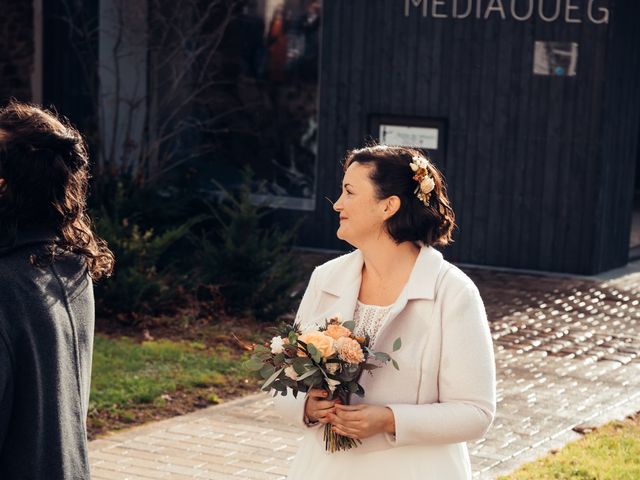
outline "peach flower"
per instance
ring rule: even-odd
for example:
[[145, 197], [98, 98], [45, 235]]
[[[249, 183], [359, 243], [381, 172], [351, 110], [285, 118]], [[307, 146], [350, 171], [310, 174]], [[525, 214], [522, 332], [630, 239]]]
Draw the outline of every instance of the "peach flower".
[[341, 325], [337, 324], [330, 324], [327, 329], [324, 333], [329, 336], [336, 340], [342, 337], [348, 337], [351, 335], [351, 331], [347, 328]]
[[342, 337], [336, 341], [336, 349], [340, 358], [345, 361], [351, 364], [356, 364], [361, 363], [364, 359], [364, 354], [360, 345], [356, 340], [346, 337]]
[[435, 182], [432, 178], [427, 176], [427, 177], [422, 180], [420, 184], [420, 190], [425, 194], [429, 193], [433, 190], [435, 186]]
[[[312, 344], [321, 354], [325, 358], [335, 353], [334, 340], [333, 338], [321, 332], [309, 332], [298, 337], [300, 341], [304, 342], [306, 344]], [[301, 350], [298, 351], [298, 356], [305, 356], [305, 353]]]

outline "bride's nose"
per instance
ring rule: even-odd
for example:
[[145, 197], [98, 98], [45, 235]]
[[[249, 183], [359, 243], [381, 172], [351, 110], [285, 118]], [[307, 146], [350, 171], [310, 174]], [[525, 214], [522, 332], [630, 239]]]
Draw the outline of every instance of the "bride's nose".
[[342, 207], [340, 203], [341, 197], [339, 198], [334, 203], [333, 201], [332, 207], [334, 211], [339, 212], [342, 210]]

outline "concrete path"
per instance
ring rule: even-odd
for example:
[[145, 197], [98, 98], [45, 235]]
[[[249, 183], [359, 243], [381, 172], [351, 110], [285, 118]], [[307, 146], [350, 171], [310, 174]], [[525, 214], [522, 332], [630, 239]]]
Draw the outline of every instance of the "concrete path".
[[[640, 410], [640, 273], [626, 273], [620, 277], [607, 280], [526, 275], [482, 270], [466, 270], [479, 287], [487, 308], [494, 340], [498, 377], [498, 411], [493, 425], [486, 439], [469, 443], [475, 479], [493, 479], [580, 436], [573, 427], [595, 426]], [[298, 428], [283, 423], [271, 410], [271, 397], [261, 393], [178, 417], [131, 429], [90, 443], [90, 457], [94, 479], [283, 479], [303, 434]]]

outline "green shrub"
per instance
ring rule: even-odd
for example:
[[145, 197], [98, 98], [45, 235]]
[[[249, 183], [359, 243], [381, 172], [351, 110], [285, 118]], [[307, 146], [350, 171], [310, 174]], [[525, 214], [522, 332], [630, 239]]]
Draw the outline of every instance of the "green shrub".
[[[93, 214], [98, 235], [106, 241], [117, 259], [113, 276], [96, 284], [96, 296], [99, 314], [126, 313], [134, 313], [126, 318], [133, 323], [139, 314], [150, 313], [171, 310], [185, 294], [185, 289], [168, 253], [169, 249], [187, 236], [192, 226], [203, 220], [204, 216], [196, 216], [179, 225], [168, 228], [159, 234], [152, 227], [144, 228], [137, 223], [136, 214], [130, 207], [131, 200], [126, 194], [127, 188], [119, 182], [109, 209], [103, 206], [99, 212]], [[129, 218], [128, 214], [132, 215], [133, 219]]]
[[270, 225], [267, 217], [273, 210], [255, 206], [251, 200], [252, 172], [246, 169], [241, 186], [233, 194], [215, 181], [223, 199], [213, 204], [197, 196], [201, 193], [194, 189], [177, 190], [143, 187], [127, 179], [114, 177], [101, 178], [94, 188], [95, 195], [92, 201], [92, 215], [98, 235], [107, 241], [117, 258], [113, 276], [96, 283], [96, 297], [99, 315], [117, 314], [124, 322], [135, 323], [141, 315], [170, 314], [194, 295], [201, 298], [200, 305], [219, 309], [222, 305], [228, 313], [252, 315], [260, 319], [274, 320], [291, 309], [294, 300], [290, 292], [301, 277], [291, 249], [299, 224], [286, 232]]
[[299, 226], [299, 222], [289, 231], [282, 231], [275, 227], [264, 226], [264, 217], [270, 213], [269, 209], [254, 205], [251, 200], [251, 171], [246, 169], [244, 181], [236, 192], [232, 193], [217, 184], [225, 199], [219, 204], [210, 206], [212, 215], [216, 219], [213, 229], [194, 238], [196, 249], [195, 257], [199, 266], [197, 270], [201, 283], [218, 285], [228, 312], [238, 314], [249, 314], [264, 320], [274, 320], [292, 307], [291, 289], [301, 279], [291, 248]]

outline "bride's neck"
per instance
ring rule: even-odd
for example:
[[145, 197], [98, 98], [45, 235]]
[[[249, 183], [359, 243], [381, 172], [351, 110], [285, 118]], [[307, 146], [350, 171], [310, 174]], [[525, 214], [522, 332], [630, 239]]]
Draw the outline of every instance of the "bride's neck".
[[420, 252], [420, 247], [414, 243], [408, 241], [397, 244], [391, 239], [383, 241], [377, 241], [361, 249], [364, 259], [363, 272], [368, 278], [377, 282], [381, 282], [398, 277], [404, 277], [411, 271]]

